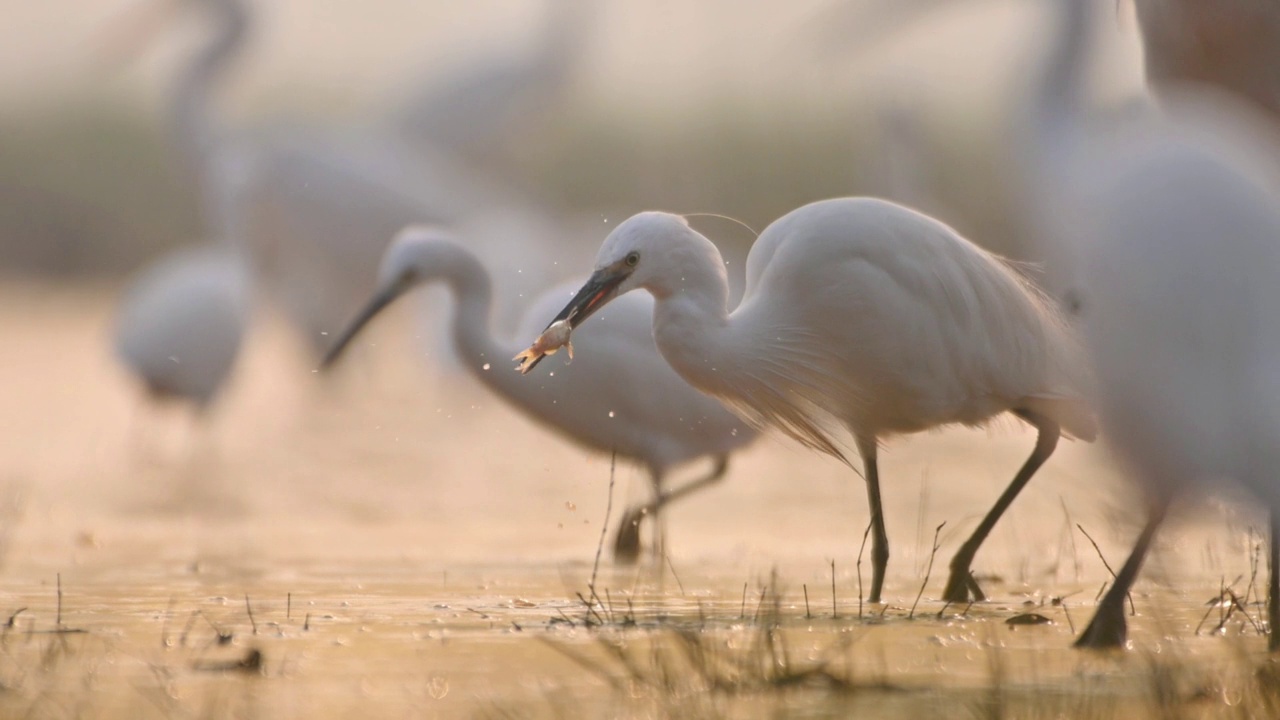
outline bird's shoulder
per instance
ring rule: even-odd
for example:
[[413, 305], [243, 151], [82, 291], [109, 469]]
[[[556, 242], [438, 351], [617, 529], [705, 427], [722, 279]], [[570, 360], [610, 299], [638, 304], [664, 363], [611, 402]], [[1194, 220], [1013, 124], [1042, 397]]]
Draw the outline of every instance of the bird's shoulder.
[[874, 198], [842, 198], [807, 205], [783, 217], [765, 229], [748, 259], [748, 285], [810, 283], [820, 279], [846, 286], [865, 274], [888, 278], [909, 288], [925, 288], [950, 272], [973, 273], [995, 268], [1006, 269], [993, 257], [978, 248], [942, 222], [904, 206]]

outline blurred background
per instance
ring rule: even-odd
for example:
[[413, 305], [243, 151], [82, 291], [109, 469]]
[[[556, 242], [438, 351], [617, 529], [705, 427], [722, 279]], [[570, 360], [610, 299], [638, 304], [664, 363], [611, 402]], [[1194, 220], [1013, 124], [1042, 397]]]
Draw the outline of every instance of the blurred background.
[[[519, 194], [551, 213], [599, 218], [650, 208], [730, 214], [758, 230], [776, 216], [812, 199], [845, 194], [904, 195], [988, 247], [1017, 255], [1017, 239], [1007, 218], [1010, 122], [1048, 30], [1050, 4], [1024, 0], [971, 1], [916, 9], [873, 2], [638, 3], [620, 0], [486, 0], [461, 6], [445, 3], [249, 2], [247, 35], [212, 96], [212, 108], [231, 135], [270, 139], [273, 132], [392, 133], [398, 113], [420, 95], [495, 73], [508, 75], [462, 99], [463, 107], [433, 111], [490, 118], [489, 136], [438, 148], [473, 174]], [[164, 249], [199, 236], [195, 194], [175, 161], [168, 104], [183, 63], [216, 25], [212, 12], [193, 1], [148, 35], [139, 29], [163, 2], [101, 0], [93, 3], [13, 4], [0, 31], [0, 184], [0, 258], [7, 277], [121, 278]], [[1120, 98], [1141, 86], [1140, 38], [1127, 2], [1107, 22], [1108, 45], [1097, 64], [1100, 91]], [[710, 232], [741, 242], [730, 225]], [[502, 87], [521, 76], [527, 87]]]
[[[829, 196], [868, 194], [894, 198], [937, 216], [980, 244], [1013, 257], [1032, 257], [1019, 211], [1018, 127], [1050, 32], [1052, 4], [1030, 0], [901, 3], [578, 0], [477, 0], [471, 3], [217, 0], [50, 2], [8, 3], [0, 33], [0, 308], [7, 341], [0, 348], [0, 480], [13, 495], [14, 528], [44, 549], [21, 557], [55, 566], [141, 518], [203, 516], [207, 522], [232, 522], [251, 548], [288, 525], [254, 523], [254, 517], [286, 515], [310, 527], [328, 518], [358, 524], [368, 542], [342, 549], [384, 558], [376, 533], [403, 533], [394, 544], [438, 553], [483, 521], [488, 531], [463, 556], [491, 557], [494, 547], [532, 557], [587, 556], [596, 546], [609, 458], [584, 452], [512, 411], [449, 361], [437, 314], [395, 307], [332, 379], [316, 375], [317, 354], [369, 295], [382, 247], [407, 222], [436, 222], [454, 229], [495, 275], [498, 332], [510, 331], [530, 294], [585, 271], [611, 224], [645, 208], [726, 215], [759, 230], [790, 208]], [[131, 284], [169, 251], [212, 243], [250, 259], [252, 317], [233, 366], [204, 411], [152, 404], [139, 378], [116, 360]], [[842, 466], [774, 439], [752, 446], [713, 498], [676, 511], [671, 527], [697, 527], [710, 544], [683, 543], [702, 557], [740, 557], [743, 546], [775, 559], [781, 537], [806, 556], [847, 556], [862, 534], [863, 489]], [[922, 436], [893, 447], [904, 480], [887, 484], [887, 504], [909, 514], [898, 526], [933, 527], [957, 501], [976, 519], [1031, 444], [1014, 422], [993, 430]], [[1107, 473], [1081, 443], [1062, 449], [1024, 501], [1059, 518], [1065, 508], [1096, 513], [1112, 493]], [[1091, 91], [1100, 105], [1124, 105], [1142, 90], [1140, 35], [1128, 2], [1104, 17]], [[736, 288], [752, 233], [725, 219], [697, 218], [693, 223], [721, 246]], [[178, 559], [213, 552], [245, 563], [249, 553], [167, 527], [164, 544]], [[1038, 514], [1002, 523], [1012, 561]], [[644, 498], [648, 484], [640, 469], [620, 468], [621, 492]], [[934, 482], [968, 467], [982, 482]], [[803, 493], [770, 477], [815, 477]], [[444, 292], [424, 292], [424, 305], [439, 306]], [[1062, 542], [1057, 528], [1040, 539], [1048, 548]], [[544, 544], [525, 542], [532, 523]]]
[[[333, 373], [319, 372], [321, 357], [376, 288], [382, 252], [406, 224], [444, 227], [488, 269], [495, 291], [494, 333], [522, 348], [533, 332], [513, 333], [535, 295], [589, 270], [598, 246], [614, 224], [643, 209], [712, 214], [690, 220], [723, 250], [735, 298], [755, 230], [806, 202], [845, 194], [885, 196], [932, 214], [984, 247], [1019, 260], [1044, 261], [1043, 216], [1058, 210], [1047, 124], [1065, 106], [1104, 123], [1147, 102], [1142, 37], [1152, 33], [1154, 78], [1204, 79], [1239, 90], [1277, 89], [1274, 56], [1280, 18], [1212, 11], [1229, 3], [1137, 0], [1141, 9], [1186, 8], [1201, 45], [1137, 17], [1133, 2], [1100, 0], [1080, 99], [1051, 80], [1066, 0], [378, 0], [0, 0], [0, 578], [0, 611], [62, 625], [64, 585], [69, 623], [124, 647], [119, 671], [147, 681], [116, 684], [134, 718], [133, 687], [160, 682], [150, 658], [172, 610], [208, 609], [216, 622], [243, 625], [238, 597], [317, 622], [312, 637], [341, 681], [329, 683], [316, 657], [268, 646], [270, 676], [292, 678], [284, 708], [367, 706], [369, 678], [438, 671], [455, 679], [454, 703], [547, 669], [544, 650], [505, 625], [515, 607], [540, 626], [593, 576], [601, 522], [650, 497], [646, 471], [574, 444], [489, 391], [507, 358], [483, 365], [455, 358], [445, 327], [450, 300], [444, 288], [423, 289], [368, 327]], [[657, 565], [657, 594], [701, 616], [705, 599], [745, 618], [746, 580], [805, 588], [831, 588], [851, 618], [863, 588], [855, 563], [868, 516], [864, 484], [843, 464], [769, 435], [731, 455], [725, 481], [667, 509], [667, 562], [680, 596]], [[1078, 531], [1117, 566], [1132, 541], [1140, 503], [1097, 445], [1065, 441], [993, 531], [973, 566], [1001, 612], [1027, 605], [1081, 608], [1111, 576]], [[894, 439], [879, 456], [893, 557], [884, 596], [901, 606], [921, 589], [937, 528], [941, 556], [950, 556], [1027, 456], [1035, 438], [1019, 421], [1002, 419], [981, 430], [955, 428]], [[1258, 507], [1195, 502], [1200, 531], [1163, 534], [1144, 575], [1175, 589], [1175, 610], [1139, 599], [1140, 613], [1190, 634], [1207, 596], [1261, 568]], [[952, 630], [928, 625], [906, 655], [933, 671]], [[641, 573], [607, 561], [600, 582], [617, 596], [642, 584]], [[970, 631], [956, 649], [973, 669], [989, 634]], [[706, 457], [675, 472], [679, 483], [711, 469]], [[1081, 668], [1074, 658], [1062, 666], [1087, 681], [1113, 669]], [[505, 657], [479, 664], [466, 658], [476, 647]], [[1067, 301], [1058, 277], [1046, 279], [1050, 294]], [[538, 371], [568, 373], [558, 355]], [[939, 562], [924, 602], [942, 588]], [[4, 653], [23, 679], [30, 664]], [[562, 662], [562, 677], [581, 677], [581, 668]], [[1067, 629], [1046, 641], [1065, 650]], [[20, 685], [3, 665], [0, 686]]]

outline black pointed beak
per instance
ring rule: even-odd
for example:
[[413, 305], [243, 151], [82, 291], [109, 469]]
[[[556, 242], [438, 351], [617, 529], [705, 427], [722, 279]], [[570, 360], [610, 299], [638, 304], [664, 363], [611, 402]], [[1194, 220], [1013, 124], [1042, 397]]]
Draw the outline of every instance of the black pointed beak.
[[592, 314], [607, 303], [616, 295], [616, 291], [621, 282], [627, 277], [627, 273], [623, 273], [611, 268], [605, 268], [595, 272], [586, 282], [561, 312], [547, 326], [559, 321], [567, 321], [571, 328], [575, 329]]
[[[567, 322], [571, 329], [575, 329], [593, 313], [608, 303], [617, 293], [618, 286], [629, 274], [630, 268], [623, 269], [611, 266], [595, 271], [560, 313], [548, 323], [547, 328], [561, 321]], [[537, 365], [544, 358], [538, 357], [527, 364], [522, 370], [526, 373]]]
[[327, 371], [331, 368], [345, 349], [364, 326], [375, 316], [398, 297], [402, 291], [400, 286], [394, 285], [381, 291], [363, 308], [346, 328], [326, 353], [320, 364], [320, 370]]

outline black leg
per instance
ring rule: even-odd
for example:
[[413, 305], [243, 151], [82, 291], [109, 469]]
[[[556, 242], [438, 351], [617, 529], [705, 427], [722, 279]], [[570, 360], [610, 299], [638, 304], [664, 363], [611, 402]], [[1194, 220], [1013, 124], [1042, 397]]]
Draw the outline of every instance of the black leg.
[[[622, 563], [633, 563], [637, 561], [640, 550], [639, 528], [643, 519], [648, 516], [654, 516], [656, 525], [657, 517], [662, 508], [671, 503], [718, 482], [726, 475], [730, 456], [726, 454], [715, 457], [715, 465], [709, 474], [686, 484], [670, 492], [663, 492], [660, 474], [656, 471], [651, 471], [654, 487], [654, 500], [649, 503], [628, 509], [624, 514], [615, 539], [614, 548], [615, 561]], [[661, 548], [662, 543], [655, 540], [655, 549]]]
[[985, 596], [972, 575], [971, 566], [978, 550], [1004, 512], [1035, 473], [1054, 451], [1061, 433], [1058, 424], [1051, 419], [1030, 411], [1020, 410], [1014, 413], [1039, 429], [1039, 433], [1034, 450], [1004, 492], [950, 562], [950, 574], [943, 595], [945, 601], [955, 603], [965, 603], [971, 600], [984, 600]]
[[868, 602], [873, 603], [881, 603], [881, 594], [889, 556], [889, 547], [884, 517], [878, 477], [877, 446], [875, 438], [857, 437], [857, 444], [863, 460], [872, 524], [872, 542], [871, 553], [873, 573]]
[[1126, 642], [1127, 630], [1125, 615], [1125, 601], [1138, 573], [1155, 533], [1165, 517], [1168, 504], [1166, 499], [1152, 509], [1147, 522], [1127, 560], [1098, 606], [1088, 626], [1074, 644], [1075, 648], [1103, 649], [1121, 647]]
[[1280, 567], [1280, 512], [1273, 508], [1270, 515], [1269, 581], [1268, 594], [1268, 620], [1269, 630], [1268, 651], [1273, 652], [1280, 651]]
[[640, 552], [640, 523], [662, 495], [663, 474], [657, 467], [650, 467], [650, 478], [654, 500], [647, 504], [628, 509], [623, 515], [614, 542], [613, 551], [615, 562], [622, 564], [633, 564], [638, 561]]

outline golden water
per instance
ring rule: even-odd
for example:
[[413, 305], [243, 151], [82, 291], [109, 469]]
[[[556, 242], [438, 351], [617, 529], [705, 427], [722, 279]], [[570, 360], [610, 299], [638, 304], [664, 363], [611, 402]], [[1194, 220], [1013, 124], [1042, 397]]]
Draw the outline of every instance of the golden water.
[[[668, 517], [670, 562], [638, 569], [613, 567], [604, 557], [595, 586], [606, 602], [589, 612], [576, 594], [587, 594], [609, 495], [609, 459], [579, 450], [510, 411], [452, 365], [434, 361], [435, 345], [410, 338], [408, 308], [377, 323], [366, 346], [329, 382], [313, 373], [282, 329], [268, 319], [256, 327], [234, 386], [211, 417], [195, 422], [179, 409], [147, 406], [107, 352], [113, 290], [54, 287], [11, 282], [0, 286], [0, 626], [0, 699], [0, 717], [458, 717], [845, 716], [853, 711], [892, 716], [987, 716], [997, 708], [1019, 717], [1123, 716], [1161, 712], [1154, 693], [1168, 672], [1188, 708], [1229, 714], [1264, 643], [1240, 612], [1218, 634], [1193, 633], [1223, 582], [1245, 594], [1258, 519], [1208, 502], [1165, 534], [1136, 593], [1130, 652], [1097, 656], [1068, 649], [1107, 574], [1078, 522], [1117, 567], [1133, 534], [1137, 506], [1094, 447], [1066, 442], [1007, 515], [979, 556], [977, 569], [993, 599], [964, 611], [937, 603], [948, 557], [1029, 451], [1033, 438], [1012, 422], [987, 431], [937, 432], [892, 442], [881, 460], [893, 553], [885, 606], [860, 606], [856, 556], [867, 518], [862, 481], [841, 465], [769, 438], [734, 458], [727, 481], [673, 508]], [[648, 490], [643, 472], [618, 466], [611, 517]], [[708, 667], [736, 667], [718, 692], [688, 658], [691, 648], [714, 653]], [[938, 559], [913, 619], [908, 615], [925, 575], [935, 527], [945, 521]], [[823, 665], [849, 686], [819, 680], [789, 685], [778, 678]], [[1049, 625], [1011, 626], [1005, 620], [1028, 611], [1049, 617]], [[761, 638], [776, 624], [782, 637], [772, 646]], [[764, 653], [785, 646], [784, 661]], [[256, 649], [262, 666], [245, 666]]]

